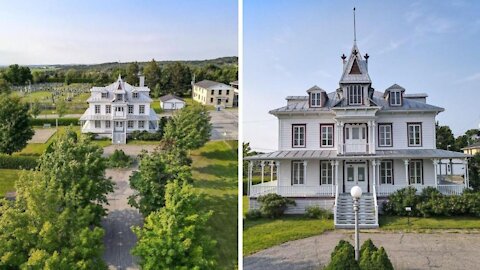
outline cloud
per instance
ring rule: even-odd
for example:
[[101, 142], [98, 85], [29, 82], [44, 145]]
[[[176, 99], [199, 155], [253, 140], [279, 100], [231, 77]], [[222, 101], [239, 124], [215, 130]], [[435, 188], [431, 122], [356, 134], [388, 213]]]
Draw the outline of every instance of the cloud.
[[478, 73], [475, 73], [471, 75], [467, 76], [456, 81], [458, 83], [463, 83], [476, 81], [480, 80], [480, 72], [476, 72]]

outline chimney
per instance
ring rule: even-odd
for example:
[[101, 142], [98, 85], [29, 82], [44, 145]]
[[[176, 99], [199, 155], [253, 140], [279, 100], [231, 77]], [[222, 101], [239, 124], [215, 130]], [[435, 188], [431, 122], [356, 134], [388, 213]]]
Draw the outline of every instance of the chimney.
[[139, 87], [144, 87], [145, 80], [145, 76], [141, 75], [139, 77]]

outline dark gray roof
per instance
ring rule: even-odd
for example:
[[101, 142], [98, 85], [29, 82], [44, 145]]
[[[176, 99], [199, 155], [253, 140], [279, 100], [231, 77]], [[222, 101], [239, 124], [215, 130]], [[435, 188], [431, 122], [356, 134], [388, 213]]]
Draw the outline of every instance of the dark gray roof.
[[[310, 108], [308, 102], [308, 97], [304, 96], [300, 97], [297, 96], [287, 97], [287, 99], [298, 99], [299, 103], [295, 103], [279, 108], [270, 111], [271, 114], [283, 113], [298, 112], [309, 112], [330, 111], [334, 107], [339, 108], [345, 106], [338, 100], [335, 92], [333, 92], [328, 94], [328, 99], [324, 106], [325, 107], [320, 107]], [[408, 99], [404, 99], [402, 106], [390, 106], [389, 102], [383, 97], [383, 93], [375, 91], [372, 100], [377, 106], [381, 107], [379, 111], [420, 111], [441, 112], [445, 110], [443, 108], [427, 104], [419, 101]]]
[[463, 148], [461, 149], [467, 149], [480, 148], [480, 142], [475, 142], [477, 143], [474, 143]]
[[194, 84], [195, 85], [203, 88], [208, 89], [214, 86], [220, 84], [224, 84], [222, 83], [209, 80], [203, 80], [201, 81], [200, 81]]
[[436, 159], [459, 158], [466, 158], [471, 156], [460, 152], [456, 152], [438, 149], [403, 149], [399, 150], [377, 150], [375, 155], [337, 155], [337, 151], [333, 150], [285, 150], [245, 157], [244, 160], [293, 160], [297, 159], [301, 160], [316, 159], [328, 159], [337, 160], [367, 158], [367, 159], [378, 158], [406, 159], [407, 158], [429, 158]]
[[165, 95], [161, 97], [160, 98], [161, 101], [164, 102], [165, 102], [172, 99], [177, 99], [183, 101], [184, 101], [183, 99], [177, 96], [170, 94], [166, 94], [168, 95]]

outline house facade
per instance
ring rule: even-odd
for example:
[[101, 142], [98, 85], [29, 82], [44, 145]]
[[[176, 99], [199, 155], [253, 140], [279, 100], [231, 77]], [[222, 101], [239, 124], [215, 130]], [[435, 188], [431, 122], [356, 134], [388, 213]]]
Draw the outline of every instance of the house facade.
[[92, 95], [88, 99], [89, 106], [80, 119], [82, 133], [93, 133], [100, 137], [107, 137], [112, 138], [112, 144], [125, 144], [129, 134], [136, 130], [141, 131], [153, 132], [157, 131], [159, 118], [150, 106], [152, 100], [149, 95], [150, 89], [144, 85], [144, 79], [141, 75], [138, 87], [128, 84], [119, 76], [116, 82], [104, 87], [92, 87], [90, 91]]
[[478, 153], [480, 153], [480, 142], [477, 142], [461, 149], [465, 154], [474, 155]]
[[[251, 208], [258, 208], [257, 198], [268, 193], [276, 193], [296, 200], [296, 206], [289, 207], [286, 213], [303, 213], [307, 206], [316, 205], [333, 211], [335, 218], [335, 226], [341, 228], [351, 228], [354, 224], [354, 215], [350, 190], [354, 186], [360, 186], [364, 194], [360, 202], [360, 226], [364, 228], [378, 227], [378, 215], [382, 203], [392, 192], [412, 185], [419, 192], [426, 187], [434, 187], [444, 194], [460, 194], [468, 185], [468, 155], [462, 153], [436, 149], [435, 126], [435, 117], [445, 109], [427, 103], [427, 94], [412, 94], [396, 83], [382, 91], [374, 90], [368, 71], [368, 54], [362, 56], [355, 42], [349, 57], [342, 55], [343, 69], [338, 88], [331, 93], [317, 86], [308, 89], [306, 96], [288, 96], [286, 106], [269, 111], [278, 118], [278, 151], [251, 156], [244, 159], [249, 161], [248, 188]], [[460, 168], [459, 175], [447, 174], [442, 168], [446, 164]], [[255, 176], [256, 184], [252, 184], [254, 171], [260, 172], [260, 179]], [[270, 175], [264, 176], [265, 170], [269, 171]]]
[[160, 98], [160, 105], [162, 109], [167, 110], [178, 110], [184, 108], [186, 104], [184, 100], [181, 98], [174, 95], [169, 94], [161, 97]]
[[235, 92], [235, 88], [229, 85], [223, 83], [207, 80], [203, 80], [196, 83], [192, 83], [192, 96], [193, 100], [198, 102], [204, 105], [209, 105], [219, 107], [233, 107], [234, 98]]

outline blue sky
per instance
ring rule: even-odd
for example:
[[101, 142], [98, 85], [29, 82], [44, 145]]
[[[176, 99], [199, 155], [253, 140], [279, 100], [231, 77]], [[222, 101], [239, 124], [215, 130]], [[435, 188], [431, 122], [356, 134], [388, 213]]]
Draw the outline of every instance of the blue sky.
[[306, 95], [305, 91], [315, 84], [330, 92], [337, 89], [342, 70], [341, 53], [348, 55], [353, 43], [353, 23], [352, 8], [356, 5], [357, 43], [362, 54], [369, 53], [369, 73], [376, 91], [383, 91], [392, 84], [396, 83], [406, 88], [406, 93], [425, 93], [429, 95], [427, 102], [447, 109], [437, 117], [441, 124], [449, 125], [457, 136], [471, 128], [478, 128], [480, 121], [480, 52], [478, 46], [480, 39], [480, 2], [473, 1], [307, 1], [262, 1], [244, 0], [244, 103], [243, 118], [244, 141], [250, 142], [253, 148], [262, 151], [277, 150], [278, 129], [277, 120], [268, 111], [286, 104], [285, 97], [289, 95]]
[[237, 56], [237, 33], [237, 0], [181, 0], [171, 1], [167, 0], [149, 1], [104, 0], [100, 1], [47, 0], [39, 1], [12, 1], [0, 0], [0, 66], [14, 63], [23, 64], [41, 64], [94, 63], [117, 61], [150, 60], [154, 58], [158, 60], [206, 59], [226, 56]]

